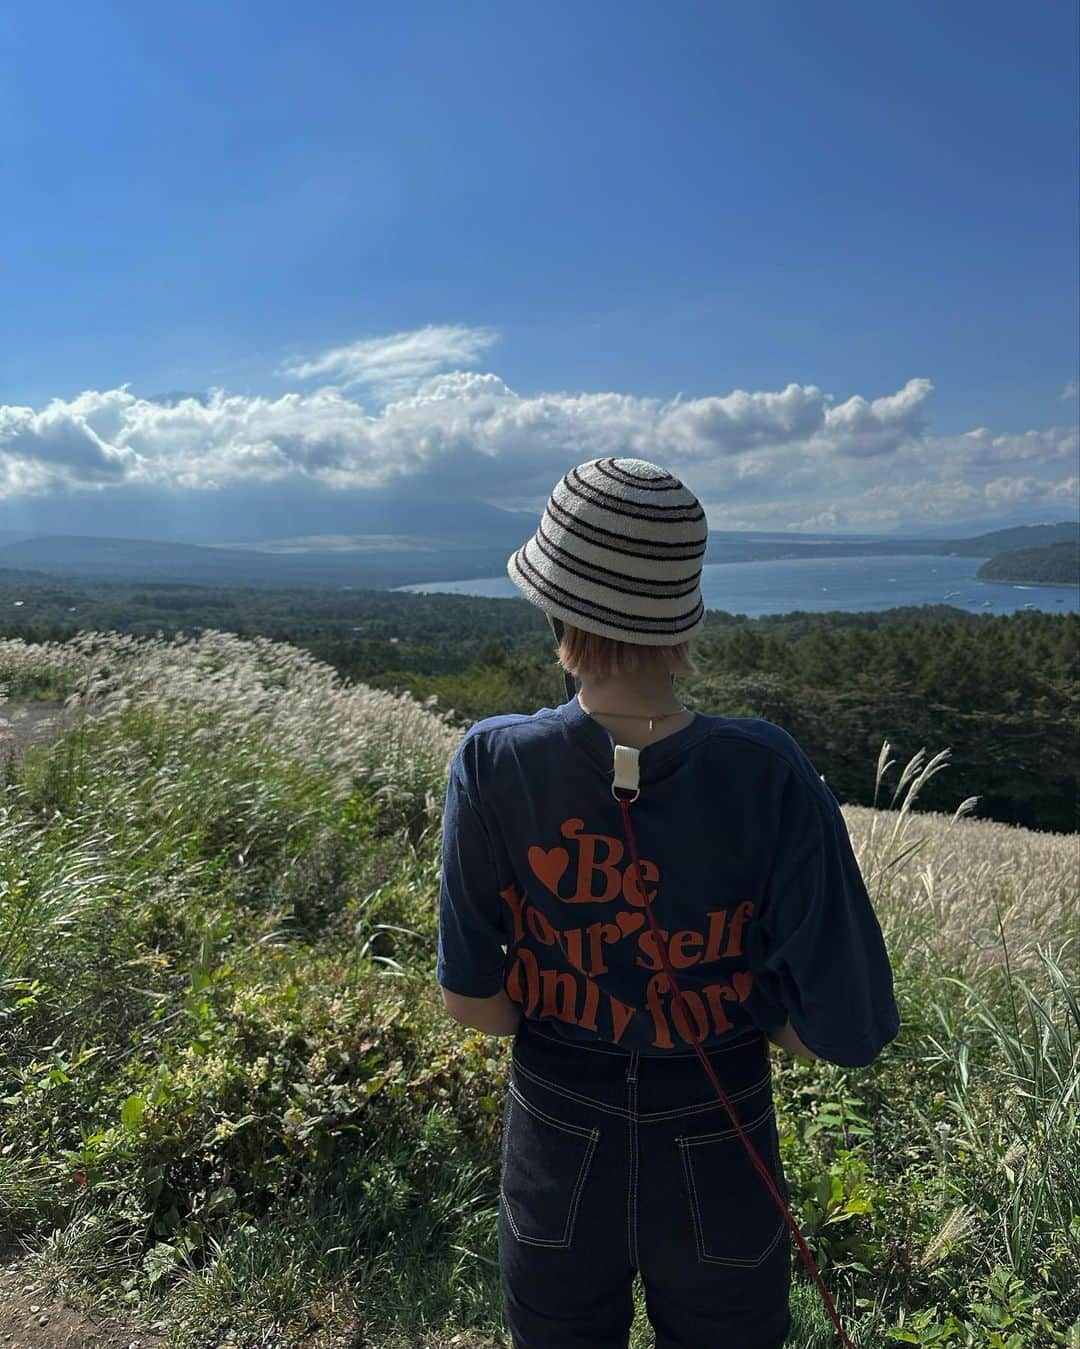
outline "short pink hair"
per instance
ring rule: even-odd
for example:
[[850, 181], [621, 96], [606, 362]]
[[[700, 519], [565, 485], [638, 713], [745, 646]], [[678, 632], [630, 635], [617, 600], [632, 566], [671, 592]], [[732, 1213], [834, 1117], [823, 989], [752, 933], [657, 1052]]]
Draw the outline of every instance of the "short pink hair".
[[558, 649], [558, 663], [566, 671], [579, 677], [587, 675], [604, 679], [647, 670], [693, 674], [699, 672], [692, 655], [689, 642], [658, 646], [624, 642], [578, 628], [563, 620], [563, 636]]

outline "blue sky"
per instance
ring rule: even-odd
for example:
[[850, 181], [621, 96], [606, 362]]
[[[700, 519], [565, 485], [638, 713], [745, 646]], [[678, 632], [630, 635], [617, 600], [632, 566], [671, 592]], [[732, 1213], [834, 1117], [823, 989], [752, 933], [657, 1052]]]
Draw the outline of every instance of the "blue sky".
[[[0, 353], [0, 526], [80, 529], [104, 501], [191, 502], [201, 492], [303, 488], [349, 500], [380, 489], [439, 495], [451, 481], [509, 505], [537, 506], [571, 463], [612, 452], [652, 459], [685, 476], [720, 527], [894, 529], [951, 519], [1064, 518], [1076, 513], [1078, 320], [1077, 13], [1066, 1], [738, 4], [609, 0], [491, 3], [190, 3], [181, 8], [112, 3], [8, 7], [1, 18], [0, 140], [10, 192], [0, 217], [3, 321]], [[157, 394], [198, 393], [187, 411]]]

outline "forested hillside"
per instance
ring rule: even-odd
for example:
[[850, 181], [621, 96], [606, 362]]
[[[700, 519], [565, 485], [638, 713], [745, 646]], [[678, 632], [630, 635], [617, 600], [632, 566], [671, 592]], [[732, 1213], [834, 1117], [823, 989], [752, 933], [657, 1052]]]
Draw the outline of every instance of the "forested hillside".
[[1060, 542], [1046, 547], [1013, 549], [996, 554], [981, 565], [976, 574], [977, 579], [1004, 582], [1080, 586], [1080, 543]]
[[[1078, 825], [1076, 764], [1080, 761], [1080, 616], [1033, 611], [993, 617], [941, 605], [858, 613], [791, 613], [754, 619], [710, 609], [694, 650], [700, 673], [677, 682], [686, 704], [709, 714], [763, 717], [783, 725], [803, 744], [842, 802], [874, 805], [874, 789], [866, 768], [869, 749], [886, 734], [904, 755], [933, 744], [949, 746], [954, 768], [947, 781], [928, 784], [923, 800], [929, 809], [948, 810], [965, 797], [978, 795], [978, 816], [1033, 828], [1072, 832]], [[83, 628], [162, 635], [216, 628], [243, 636], [264, 636], [304, 648], [348, 679], [433, 700], [459, 726], [498, 712], [530, 712], [566, 697], [544, 615], [523, 600], [393, 592], [241, 591], [192, 587], [131, 588], [86, 585], [65, 622], [44, 622], [44, 613], [76, 593], [42, 590], [6, 632], [29, 641], [67, 640]]]

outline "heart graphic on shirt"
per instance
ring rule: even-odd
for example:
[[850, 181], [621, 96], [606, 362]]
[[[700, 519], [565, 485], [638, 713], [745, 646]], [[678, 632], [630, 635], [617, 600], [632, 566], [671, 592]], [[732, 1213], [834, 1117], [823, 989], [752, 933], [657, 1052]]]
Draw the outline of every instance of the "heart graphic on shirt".
[[643, 914], [639, 912], [634, 913], [624, 910], [618, 912], [615, 916], [615, 920], [623, 935], [627, 936], [642, 926], [645, 920]]
[[737, 995], [737, 1000], [741, 1002], [745, 1001], [751, 990], [753, 982], [753, 976], [751, 971], [740, 970], [733, 973], [731, 981]]
[[558, 891], [558, 883], [565, 872], [569, 863], [569, 854], [565, 848], [558, 846], [548, 850], [532, 845], [527, 854], [530, 867], [538, 878], [556, 897], [560, 897]]

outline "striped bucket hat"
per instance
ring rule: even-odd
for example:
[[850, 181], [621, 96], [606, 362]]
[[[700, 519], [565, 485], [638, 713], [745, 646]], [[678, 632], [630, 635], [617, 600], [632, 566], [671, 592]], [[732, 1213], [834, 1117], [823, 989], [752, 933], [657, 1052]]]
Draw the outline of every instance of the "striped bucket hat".
[[638, 458], [594, 458], [568, 471], [554, 487], [535, 534], [508, 558], [506, 573], [530, 603], [581, 629], [628, 643], [662, 646], [686, 642], [704, 627], [704, 607], [700, 591], [700, 575], [709, 527], [701, 504], [679, 479], [655, 464]]

